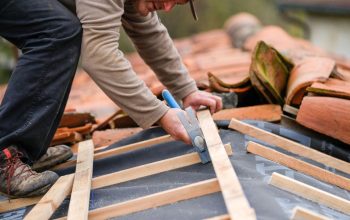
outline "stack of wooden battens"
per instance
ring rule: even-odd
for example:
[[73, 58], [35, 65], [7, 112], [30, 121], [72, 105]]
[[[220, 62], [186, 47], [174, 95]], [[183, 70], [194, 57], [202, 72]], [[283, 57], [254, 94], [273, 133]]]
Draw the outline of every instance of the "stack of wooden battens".
[[[333, 157], [280, 136], [271, 133], [232, 118], [229, 128], [233, 129], [247, 135], [262, 141], [267, 144], [277, 147], [291, 153], [316, 162], [328, 167], [333, 168], [346, 174], [350, 174], [350, 163]], [[334, 173], [304, 161], [280, 152], [276, 150], [251, 141], [247, 146], [247, 151], [254, 154], [275, 162], [324, 182], [331, 184], [346, 190], [350, 192], [350, 179]], [[287, 191], [314, 202], [321, 204], [345, 214], [350, 215], [350, 201], [301, 182], [282, 175], [277, 173], [273, 173], [270, 180], [269, 184], [281, 189]], [[313, 220], [318, 219], [323, 220], [330, 219], [326, 217], [300, 207], [296, 207], [293, 212], [291, 219], [306, 219]]]
[[[17, 199], [8, 203], [2, 202], [0, 212], [7, 211], [30, 205], [36, 204], [24, 219], [49, 219], [65, 198], [71, 194], [70, 204], [67, 219], [103, 219], [121, 216], [144, 210], [169, 204], [221, 191], [229, 214], [210, 218], [214, 219], [256, 219], [255, 213], [248, 203], [228, 156], [232, 154], [231, 147], [223, 145], [213, 120], [207, 110], [197, 114], [202, 129], [208, 145], [208, 149], [217, 178], [212, 179], [169, 190], [89, 211], [89, 201], [90, 189], [96, 189], [188, 166], [202, 162], [196, 152], [148, 164], [97, 177], [92, 178], [92, 168], [93, 160], [101, 159], [122, 153], [151, 146], [155, 144], [168, 142], [174, 140], [168, 135], [128, 145], [118, 148], [94, 154], [93, 144], [91, 140], [80, 143], [79, 148], [75, 174], [71, 174], [60, 178], [47, 194], [41, 198]], [[232, 119], [229, 127], [240, 132], [300, 156], [304, 157], [346, 173], [350, 175], [350, 164], [292, 141], [237, 120]], [[249, 141], [247, 148], [248, 152], [258, 155], [328, 183], [350, 191], [350, 179], [341, 176], [259, 144]], [[343, 213], [350, 215], [350, 202], [334, 195], [277, 173], [273, 173], [269, 184], [315, 202], [329, 207]], [[328, 219], [328, 218], [300, 207], [294, 208], [292, 219]], [[73, 165], [69, 162], [60, 167], [68, 167]]]
[[[255, 212], [250, 206], [244, 194], [241, 186], [227, 154], [232, 155], [231, 145], [224, 147], [214, 122], [208, 110], [197, 113], [199, 121], [207, 143], [208, 149], [217, 178], [207, 180], [181, 187], [164, 191], [124, 202], [104, 207], [89, 211], [90, 189], [95, 189], [128, 181], [143, 177], [200, 163], [202, 163], [197, 153], [192, 153], [148, 164], [93, 178], [92, 179], [93, 160], [104, 158], [124, 152], [150, 146], [156, 143], [162, 143], [173, 140], [169, 135], [143, 142], [142, 146], [138, 143], [103, 152], [105, 154], [94, 154], [93, 144], [91, 140], [86, 141], [79, 143], [78, 157], [76, 163], [76, 173], [61, 177], [47, 193], [42, 198], [16, 199], [7, 204], [3, 203], [1, 206], [1, 212], [26, 206], [36, 204], [32, 210], [28, 213], [25, 219], [49, 219], [67, 196], [71, 195], [68, 216], [61, 219], [104, 219], [121, 216], [144, 210], [206, 195], [221, 191], [227, 208], [228, 214], [232, 219], [256, 219]], [[72, 165], [68, 162], [66, 167]]]

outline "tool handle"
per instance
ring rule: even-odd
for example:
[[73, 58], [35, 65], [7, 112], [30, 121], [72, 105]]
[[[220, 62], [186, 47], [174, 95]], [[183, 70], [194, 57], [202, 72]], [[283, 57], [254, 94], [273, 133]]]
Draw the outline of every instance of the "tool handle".
[[164, 89], [162, 92], [162, 96], [167, 103], [171, 108], [177, 108], [181, 109], [181, 108], [174, 98], [168, 90]]

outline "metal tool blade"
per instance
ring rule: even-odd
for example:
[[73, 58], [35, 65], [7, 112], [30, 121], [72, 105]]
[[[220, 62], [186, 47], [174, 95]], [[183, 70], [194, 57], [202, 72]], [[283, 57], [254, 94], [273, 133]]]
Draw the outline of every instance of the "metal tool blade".
[[207, 163], [211, 161], [210, 158], [207, 148], [205, 140], [194, 111], [191, 107], [189, 107], [185, 109], [185, 110], [188, 116], [188, 118], [182, 111], [177, 114], [179, 119], [183, 125], [187, 132], [196, 151], [199, 155], [201, 159], [202, 163]]

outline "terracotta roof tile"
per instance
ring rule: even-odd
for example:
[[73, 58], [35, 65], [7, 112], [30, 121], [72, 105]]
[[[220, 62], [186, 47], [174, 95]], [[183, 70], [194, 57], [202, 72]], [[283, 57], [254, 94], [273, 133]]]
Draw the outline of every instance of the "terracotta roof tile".
[[94, 143], [95, 148], [103, 147], [104, 146], [109, 145], [118, 141], [125, 138], [137, 133], [138, 132], [142, 130], [141, 128], [125, 128], [121, 129], [110, 129], [103, 131], [95, 131], [92, 138]]

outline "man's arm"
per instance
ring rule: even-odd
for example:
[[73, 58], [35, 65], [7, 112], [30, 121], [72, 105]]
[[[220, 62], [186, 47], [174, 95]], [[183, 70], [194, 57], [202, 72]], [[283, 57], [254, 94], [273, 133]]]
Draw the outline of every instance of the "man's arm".
[[138, 78], [132, 69], [130, 64], [125, 58], [122, 52], [118, 48], [120, 43], [118, 43], [120, 35], [119, 31], [121, 27], [121, 17], [124, 12], [124, 0], [76, 0], [77, 14], [82, 24], [83, 30], [82, 55], [82, 65], [92, 78], [108, 96], [124, 110], [142, 127], [147, 128], [157, 121], [168, 111], [168, 107], [158, 100], [145, 85], [143, 81]]
[[125, 4], [125, 12], [122, 18], [123, 27], [135, 45], [139, 53], [144, 60], [154, 71], [159, 79], [171, 92], [177, 99], [181, 100], [190, 94], [198, 90], [195, 81], [189, 76], [188, 71], [184, 65], [165, 26], [160, 22], [156, 13], [152, 12], [145, 16], [141, 16], [136, 9], [133, 1], [127, 0]]

